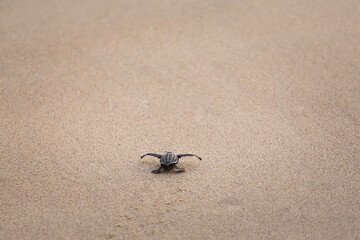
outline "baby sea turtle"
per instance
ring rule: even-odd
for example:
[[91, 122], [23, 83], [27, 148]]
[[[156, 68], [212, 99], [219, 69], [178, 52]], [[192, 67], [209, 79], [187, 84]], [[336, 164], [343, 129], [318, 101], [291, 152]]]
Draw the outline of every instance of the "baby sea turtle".
[[151, 156], [156, 157], [160, 159], [160, 164], [161, 164], [160, 168], [157, 169], [152, 171], [152, 173], [156, 174], [161, 172], [161, 169], [168, 171], [174, 168], [178, 170], [180, 172], [185, 170], [184, 168], [180, 168], [175, 165], [179, 162], [179, 159], [183, 157], [194, 156], [200, 160], [202, 159], [198, 156], [194, 154], [181, 154], [175, 155], [175, 154], [171, 152], [167, 152], [163, 155], [159, 154], [151, 153], [144, 154], [144, 155], [140, 157], [142, 158], [148, 155]]

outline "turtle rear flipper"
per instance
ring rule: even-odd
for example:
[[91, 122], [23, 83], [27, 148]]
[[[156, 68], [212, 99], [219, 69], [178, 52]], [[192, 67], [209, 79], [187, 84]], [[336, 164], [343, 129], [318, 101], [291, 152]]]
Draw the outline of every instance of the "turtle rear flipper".
[[175, 165], [174, 168], [178, 170], [177, 172], [182, 172], [186, 170], [183, 168], [181, 168]]
[[159, 168], [155, 170], [150, 171], [155, 174], [157, 174], [161, 172], [162, 167]]

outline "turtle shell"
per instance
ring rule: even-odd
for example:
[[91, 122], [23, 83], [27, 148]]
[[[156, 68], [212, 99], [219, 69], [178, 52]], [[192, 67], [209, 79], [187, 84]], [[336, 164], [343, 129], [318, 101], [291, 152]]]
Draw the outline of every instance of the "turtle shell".
[[168, 166], [172, 164], [177, 164], [179, 160], [177, 156], [171, 152], [166, 152], [160, 159], [160, 163], [164, 165]]

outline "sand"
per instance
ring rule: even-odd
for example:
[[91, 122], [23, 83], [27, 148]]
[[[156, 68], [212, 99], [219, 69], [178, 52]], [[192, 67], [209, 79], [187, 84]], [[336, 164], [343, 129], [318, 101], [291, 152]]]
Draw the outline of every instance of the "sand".
[[[119, 1], [115, 0], [97, 1], [19, 1], [1, 0], [0, 8], [0, 239], [360, 239], [360, 9], [358, 0], [287, 1], [283, 0], [243, 1]], [[164, 153], [166, 151], [197, 154], [204, 159], [182, 158], [179, 165], [187, 170], [183, 173], [172, 172], [155, 175], [149, 172], [159, 166], [158, 158], [139, 158], [146, 152]]]

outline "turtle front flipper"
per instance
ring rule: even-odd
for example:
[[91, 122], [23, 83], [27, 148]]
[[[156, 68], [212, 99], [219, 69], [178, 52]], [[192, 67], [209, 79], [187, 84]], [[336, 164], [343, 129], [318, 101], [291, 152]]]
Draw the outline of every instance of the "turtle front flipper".
[[159, 168], [155, 170], [150, 171], [155, 174], [157, 174], [161, 172], [162, 167]]
[[148, 153], [143, 155], [142, 154], [141, 159], [146, 156], [151, 156], [156, 157], [160, 159], [163, 155], [152, 153]]
[[196, 157], [200, 160], [202, 160], [202, 158], [194, 154], [178, 154], [177, 156], [179, 159], [183, 157], [188, 157], [192, 156]]

